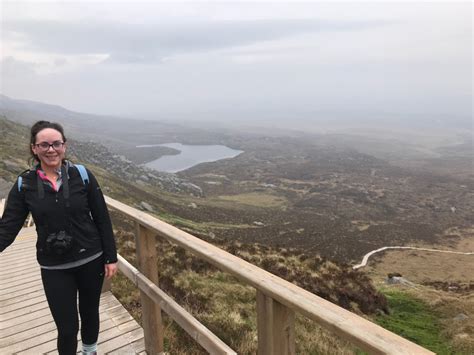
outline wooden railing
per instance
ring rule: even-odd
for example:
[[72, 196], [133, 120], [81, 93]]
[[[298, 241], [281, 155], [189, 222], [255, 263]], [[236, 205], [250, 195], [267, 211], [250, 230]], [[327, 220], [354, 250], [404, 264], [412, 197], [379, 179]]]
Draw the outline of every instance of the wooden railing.
[[0, 218], [3, 214], [4, 209], [5, 205], [5, 201], [6, 201], [3, 197], [0, 201]]
[[378, 354], [433, 354], [433, 353], [369, 321], [280, 278], [194, 236], [168, 224], [150, 215], [106, 196], [108, 206], [134, 220], [136, 227], [136, 237], [138, 270], [119, 256], [119, 269], [141, 290], [143, 319], [146, 349], [149, 354], [157, 354], [163, 352], [163, 334], [161, 320], [162, 309], [210, 353], [215, 354], [236, 353], [226, 345], [162, 291], [158, 287], [157, 253], [155, 245], [155, 237], [159, 236], [183, 248], [220, 269], [231, 274], [256, 289], [258, 344], [258, 354], [295, 354], [295, 312], [300, 313], [337, 335], [369, 353]]

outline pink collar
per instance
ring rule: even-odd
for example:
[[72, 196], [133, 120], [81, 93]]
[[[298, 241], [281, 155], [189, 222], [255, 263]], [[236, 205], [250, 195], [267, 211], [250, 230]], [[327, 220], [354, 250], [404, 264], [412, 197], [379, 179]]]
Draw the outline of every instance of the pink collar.
[[[56, 192], [59, 191], [60, 184], [59, 186], [57, 183], [57, 181], [54, 181], [47, 176], [41, 169], [37, 169], [37, 173], [40, 178], [44, 181], [51, 183], [52, 187]], [[59, 176], [60, 177], [61, 177], [60, 173]]]

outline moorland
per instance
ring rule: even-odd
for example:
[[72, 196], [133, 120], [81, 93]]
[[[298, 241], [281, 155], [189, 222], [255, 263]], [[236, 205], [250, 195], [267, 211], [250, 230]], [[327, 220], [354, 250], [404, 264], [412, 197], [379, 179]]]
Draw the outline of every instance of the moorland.
[[[376, 255], [366, 268], [355, 271], [350, 270], [368, 251], [390, 245], [427, 246], [446, 250], [473, 251], [474, 173], [472, 163], [472, 138], [466, 130], [431, 127], [420, 132], [380, 130], [367, 133], [339, 131], [321, 133], [288, 128], [233, 127], [211, 124], [182, 124], [107, 118], [95, 125], [92, 118], [83, 125], [67, 118], [63, 119], [73, 139], [70, 143], [73, 159], [88, 164], [99, 178], [107, 194], [158, 217], [351, 310], [365, 315], [394, 331], [405, 333], [412, 329], [416, 330], [409, 338], [440, 353], [469, 353], [473, 348], [473, 282], [472, 278], [473, 258], [405, 251], [392, 251]], [[253, 291], [171, 245], [159, 245], [163, 253], [160, 259], [160, 285], [242, 353], [252, 352], [255, 346], [255, 320], [253, 314]], [[167, 174], [148, 170], [140, 164], [167, 154], [177, 153], [158, 148], [148, 149], [145, 156], [137, 154], [136, 145], [178, 142], [185, 144], [222, 144], [244, 152], [235, 158], [201, 164], [176, 174]], [[1, 166], [3, 191], [25, 167], [25, 147], [7, 142], [27, 140], [27, 128], [2, 118]], [[338, 353], [353, 353], [354, 349], [300, 319], [299, 352], [326, 353], [326, 349], [336, 349]], [[120, 252], [134, 263], [134, 241], [128, 221], [114, 217]], [[114, 283], [113, 290], [136, 317], [140, 319], [138, 294], [122, 277]], [[171, 347], [179, 353], [199, 352], [179, 330], [169, 325], [167, 332]], [[416, 288], [386, 285], [386, 273], [399, 273], [415, 284]], [[419, 330], [412, 316], [420, 314], [437, 329]], [[40, 115], [8, 112], [16, 121], [26, 123]], [[401, 330], [391, 326], [400, 322], [399, 316], [408, 320]], [[232, 321], [224, 316], [229, 310], [233, 310]], [[460, 313], [466, 316], [462, 322], [454, 320]], [[220, 294], [222, 289], [228, 291], [236, 297]]]

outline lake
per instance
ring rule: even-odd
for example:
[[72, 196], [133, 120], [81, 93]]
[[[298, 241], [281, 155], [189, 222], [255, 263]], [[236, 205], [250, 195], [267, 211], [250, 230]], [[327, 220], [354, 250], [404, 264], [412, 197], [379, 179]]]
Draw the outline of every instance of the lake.
[[137, 146], [137, 148], [144, 147], [162, 146], [172, 148], [180, 151], [180, 154], [176, 155], [167, 155], [147, 163], [145, 165], [150, 168], [160, 171], [173, 173], [184, 170], [201, 163], [215, 161], [228, 158], [233, 158], [244, 151], [237, 150], [221, 145], [185, 145], [178, 143], [166, 143], [168, 144], [147, 145]]

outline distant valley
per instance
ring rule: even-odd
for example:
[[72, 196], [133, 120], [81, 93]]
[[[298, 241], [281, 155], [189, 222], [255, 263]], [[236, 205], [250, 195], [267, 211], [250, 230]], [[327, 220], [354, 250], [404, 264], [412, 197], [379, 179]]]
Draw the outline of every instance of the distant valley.
[[[474, 209], [474, 172], [472, 168], [472, 143], [469, 139], [467, 130], [454, 130], [441, 137], [439, 131], [421, 134], [418, 141], [412, 136], [410, 144], [402, 134], [398, 140], [364, 136], [360, 134], [322, 134], [306, 133], [296, 130], [236, 128], [203, 124], [198, 127], [179, 123], [144, 121], [86, 115], [40, 104], [27, 104], [3, 98], [0, 113], [14, 117], [16, 121], [27, 123], [44, 116], [64, 123], [71, 137], [92, 140], [105, 146], [113, 153], [98, 152], [82, 157], [86, 161], [93, 156], [95, 164], [107, 166], [114, 154], [123, 161], [139, 165], [167, 154], [177, 154], [171, 147], [148, 147], [142, 156], [137, 145], [152, 145], [177, 142], [190, 145], [219, 144], [245, 152], [234, 158], [201, 164], [174, 175], [175, 181], [182, 180], [188, 188], [174, 190], [190, 194], [154, 207], [158, 210], [163, 209], [191, 223], [202, 234], [227, 240], [237, 240], [283, 246], [289, 245], [344, 262], [357, 260], [368, 251], [387, 245], [404, 245], [408, 243], [453, 243], [454, 239], [445, 238], [446, 231], [452, 228], [468, 228], [474, 224], [472, 213]], [[150, 171], [127, 177], [146, 183], [153, 180], [157, 172]], [[123, 177], [127, 174], [123, 167], [116, 174]]]
[[[352, 265], [358, 264], [364, 254], [378, 248], [397, 245], [472, 252], [474, 245], [474, 174], [472, 164], [472, 137], [467, 130], [454, 129], [396, 133], [385, 131], [314, 133], [288, 129], [241, 126], [141, 121], [76, 113], [57, 107], [38, 103], [10, 102], [0, 97], [0, 194], [6, 195], [18, 173], [27, 168], [28, 134], [28, 125], [39, 119], [49, 119], [64, 123], [69, 140], [69, 157], [74, 161], [86, 164], [96, 175], [107, 195], [159, 218], [356, 313], [362, 313], [386, 327], [405, 336], [407, 330], [419, 332], [416, 323], [421, 310], [406, 316], [400, 332], [389, 324], [399, 325], [398, 311], [417, 301], [426, 306], [431, 318], [426, 322], [434, 327], [424, 331], [430, 339], [434, 331], [441, 340], [436, 344], [425, 342], [424, 334], [411, 339], [435, 351], [451, 346], [462, 353], [472, 353], [472, 317], [462, 322], [455, 320], [473, 310], [472, 294], [474, 259], [470, 256], [412, 250], [388, 251], [373, 256], [366, 267], [352, 271]], [[219, 332], [228, 320], [227, 314], [237, 308], [245, 322], [224, 332], [223, 339], [243, 353], [249, 352], [246, 336], [253, 339], [256, 325], [251, 322], [254, 309], [254, 289], [246, 289], [210, 266], [192, 257], [176, 246], [160, 242], [160, 287], [189, 308], [213, 330]], [[176, 142], [188, 145], [221, 145], [243, 152], [236, 157], [204, 163], [174, 174], [160, 172], [146, 167], [145, 163], [163, 156], [171, 157], [180, 152], [173, 148], [153, 145]], [[343, 354], [357, 351], [335, 338], [322, 335], [306, 322], [304, 336], [312, 339], [298, 344], [300, 353], [327, 353], [329, 348]], [[132, 262], [136, 262], [132, 223], [112, 213], [120, 253]], [[136, 318], [140, 317], [137, 291], [120, 277], [113, 283], [113, 291]], [[243, 292], [250, 301], [242, 302], [218, 297], [218, 304], [226, 305], [226, 309], [212, 313], [209, 307], [223, 287], [233, 295]], [[403, 274], [410, 286], [387, 286], [387, 274]], [[168, 336], [179, 349], [187, 341], [171, 328], [167, 328]], [[154, 147], [136, 148], [140, 144]]]

